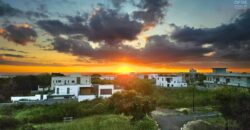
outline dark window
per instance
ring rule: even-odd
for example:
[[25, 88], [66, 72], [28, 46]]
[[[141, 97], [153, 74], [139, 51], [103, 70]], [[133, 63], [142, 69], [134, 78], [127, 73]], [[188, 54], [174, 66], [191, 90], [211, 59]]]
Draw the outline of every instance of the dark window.
[[95, 95], [96, 93], [97, 92], [95, 87], [81, 87], [80, 90], [79, 95]]
[[226, 80], [226, 83], [229, 83], [230, 81], [230, 79], [228, 77]]
[[167, 87], [169, 87], [169, 84], [167, 84]]
[[59, 94], [59, 89], [58, 87], [56, 93]]
[[67, 88], [67, 94], [70, 94], [70, 88]]
[[100, 92], [101, 95], [108, 95], [112, 94], [112, 89], [101, 89]]
[[77, 84], [80, 84], [80, 77], [77, 77]]
[[170, 83], [171, 82], [171, 78], [166, 78], [167, 82]]
[[76, 81], [72, 80], [72, 84], [73, 83]]

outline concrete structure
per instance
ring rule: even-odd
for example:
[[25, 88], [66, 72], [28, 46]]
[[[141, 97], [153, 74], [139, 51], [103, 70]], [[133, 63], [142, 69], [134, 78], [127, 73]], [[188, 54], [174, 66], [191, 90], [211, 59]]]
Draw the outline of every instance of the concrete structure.
[[42, 95], [41, 94], [37, 94], [33, 96], [12, 96], [11, 99], [12, 102], [24, 102], [33, 101], [46, 100], [47, 99], [47, 95], [46, 94]]
[[205, 74], [206, 78], [206, 80], [204, 80], [204, 85], [205, 83], [206, 87], [215, 87], [221, 85], [233, 86], [238, 87], [250, 87], [250, 74], [248, 73], [236, 73], [228, 72], [227, 73], [226, 68], [213, 68], [213, 71], [214, 72]]
[[148, 74], [148, 79], [151, 80], [156, 80], [158, 76], [158, 74]]
[[115, 78], [115, 76], [113, 75], [103, 75], [99, 78], [102, 80], [114, 80]]
[[55, 86], [55, 93], [50, 96], [54, 99], [58, 99], [71, 98], [76, 99], [80, 102], [81, 101], [88, 100], [92, 100], [96, 98], [96, 97], [107, 98], [111, 96], [112, 96], [112, 94], [120, 90], [115, 89], [113, 84], [99, 85], [95, 85], [90, 84], [86, 85], [71, 85]]
[[70, 85], [86, 85], [91, 84], [91, 76], [83, 76], [79, 74], [73, 74], [75, 75], [63, 76], [52, 77], [51, 82], [51, 90], [54, 90], [55, 86]]
[[165, 76], [158, 76], [156, 79], [156, 84], [157, 86], [168, 87], [187, 87], [187, 83], [186, 82], [182, 76], [174, 75], [167, 75]]

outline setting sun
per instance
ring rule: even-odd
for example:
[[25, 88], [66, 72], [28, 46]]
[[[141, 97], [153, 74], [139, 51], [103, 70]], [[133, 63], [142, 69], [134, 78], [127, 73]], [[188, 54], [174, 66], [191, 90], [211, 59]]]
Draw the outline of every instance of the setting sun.
[[117, 69], [117, 73], [127, 74], [133, 71], [132, 68], [128, 67], [130, 66], [125, 65], [123, 66], [122, 66]]

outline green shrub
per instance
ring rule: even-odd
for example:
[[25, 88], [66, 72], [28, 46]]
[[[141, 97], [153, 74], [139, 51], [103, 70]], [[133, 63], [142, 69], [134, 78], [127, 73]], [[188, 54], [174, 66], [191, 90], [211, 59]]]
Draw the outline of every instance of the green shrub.
[[158, 129], [156, 125], [155, 121], [147, 116], [145, 117], [141, 120], [136, 122], [135, 125], [135, 129], [138, 130], [157, 130]]
[[20, 130], [36, 130], [36, 129], [33, 125], [29, 124], [25, 124], [27, 125], [23, 125], [21, 128], [20, 126]]
[[4, 117], [0, 117], [0, 129], [2, 130], [9, 129], [13, 129], [17, 128], [20, 124], [20, 123], [17, 119], [7, 116], [2, 116]]

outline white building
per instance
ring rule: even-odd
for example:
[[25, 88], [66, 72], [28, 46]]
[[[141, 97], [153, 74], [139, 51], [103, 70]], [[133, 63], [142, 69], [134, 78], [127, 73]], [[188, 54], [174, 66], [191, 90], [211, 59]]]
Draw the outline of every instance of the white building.
[[115, 78], [115, 76], [113, 75], [103, 75], [99, 78], [102, 80], [114, 80]]
[[156, 79], [156, 84], [157, 86], [168, 87], [187, 87], [187, 83], [186, 82], [182, 76], [172, 75], [167, 75], [165, 76], [158, 76]]
[[205, 74], [206, 78], [206, 80], [204, 80], [204, 84], [208, 87], [214, 87], [220, 85], [224, 85], [240, 87], [250, 87], [250, 74], [248, 73], [236, 73], [228, 72], [227, 73], [226, 68], [213, 68], [213, 72], [211, 73]]
[[120, 91], [120, 89], [115, 89], [113, 84], [99, 85], [93, 85], [90, 84], [86, 85], [71, 85], [55, 86], [55, 93], [51, 95], [54, 99], [58, 99], [71, 98], [77, 99], [80, 103], [80, 101], [88, 100], [92, 100], [96, 98], [96, 97], [107, 98], [111, 96], [112, 96], [112, 94], [118, 91]]
[[55, 86], [70, 85], [78, 85], [78, 84], [82, 85], [86, 85], [91, 84], [91, 76], [83, 76], [79, 74], [73, 74], [75, 75], [64, 76], [60, 76], [52, 77], [51, 82], [51, 90], [54, 90]]
[[47, 99], [47, 95], [46, 94], [40, 95], [42, 94], [37, 94], [33, 96], [12, 96], [11, 99], [12, 102], [20, 102], [25, 101], [25, 102], [29, 101], [33, 101], [46, 100]]
[[158, 76], [158, 74], [148, 74], [148, 79], [152, 80], [156, 80]]

